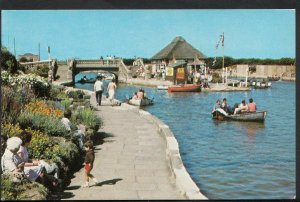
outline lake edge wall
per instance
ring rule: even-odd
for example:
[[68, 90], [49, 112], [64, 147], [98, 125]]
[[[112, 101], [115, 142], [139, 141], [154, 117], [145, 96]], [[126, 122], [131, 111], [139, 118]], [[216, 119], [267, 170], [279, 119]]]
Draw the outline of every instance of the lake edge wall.
[[[256, 72], [251, 72], [250, 70], [248, 76], [250, 77], [265, 78], [274, 76], [287, 77], [291, 78], [295, 78], [296, 74], [296, 67], [293, 65], [255, 65], [256, 69]], [[250, 66], [246, 64], [239, 64], [241, 65], [236, 65], [229, 67], [228, 77], [229, 76], [245, 77], [246, 75], [246, 69]]]

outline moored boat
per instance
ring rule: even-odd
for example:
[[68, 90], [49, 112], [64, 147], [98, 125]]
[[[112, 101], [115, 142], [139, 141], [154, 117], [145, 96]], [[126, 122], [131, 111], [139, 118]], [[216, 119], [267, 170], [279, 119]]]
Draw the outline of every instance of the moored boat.
[[219, 108], [212, 112], [212, 114], [213, 118], [219, 120], [224, 120], [241, 121], [249, 121], [260, 122], [264, 122], [264, 121], [266, 117], [267, 112], [266, 111], [250, 112], [246, 112], [238, 114], [232, 115], [227, 114], [223, 109], [222, 109]]
[[168, 92], [200, 92], [201, 90], [201, 85], [190, 84], [187, 84], [183, 85], [172, 85], [168, 87]]
[[95, 83], [96, 81], [96, 79], [92, 79], [82, 78], [76, 82], [81, 83]]
[[262, 82], [259, 81], [258, 80], [254, 86], [254, 88], [259, 89], [263, 89], [271, 87], [272, 83], [270, 81], [266, 82], [267, 81], [260, 81]]
[[273, 75], [272, 77], [268, 77], [268, 80], [271, 81], [276, 81], [280, 80], [280, 77], [279, 76], [275, 76], [275, 78]]
[[129, 104], [137, 106], [143, 106], [152, 105], [154, 103], [153, 100], [154, 99], [143, 98], [145, 99], [130, 99], [128, 102]]
[[166, 85], [158, 85], [157, 88], [159, 90], [168, 90], [168, 87], [170, 86]]

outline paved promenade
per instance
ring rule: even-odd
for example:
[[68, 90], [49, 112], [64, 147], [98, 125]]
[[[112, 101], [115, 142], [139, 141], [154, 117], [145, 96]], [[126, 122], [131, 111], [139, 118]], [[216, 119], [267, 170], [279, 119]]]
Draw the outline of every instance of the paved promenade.
[[[75, 173], [75, 177], [71, 180], [71, 184], [67, 188], [64, 199], [72, 200], [83, 199], [91, 200], [96, 199], [108, 200], [113, 199], [187, 199], [184, 195], [178, 188], [169, 166], [166, 156], [166, 146], [165, 141], [158, 131], [157, 126], [147, 120], [140, 114], [132, 110], [128, 110], [127, 105], [109, 107], [107, 101], [103, 101], [103, 106], [97, 107], [97, 112], [104, 122], [103, 126], [99, 131], [106, 136], [103, 144], [96, 146], [94, 167], [92, 173], [97, 178], [100, 183], [89, 188], [84, 188], [80, 187], [84, 182], [84, 169], [82, 168], [79, 172]], [[95, 105], [95, 100], [92, 94], [91, 104]]]

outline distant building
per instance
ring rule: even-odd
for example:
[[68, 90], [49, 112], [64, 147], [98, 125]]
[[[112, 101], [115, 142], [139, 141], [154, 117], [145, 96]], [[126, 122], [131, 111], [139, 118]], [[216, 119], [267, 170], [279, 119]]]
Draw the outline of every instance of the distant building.
[[18, 60], [22, 59], [20, 58], [25, 58], [29, 61], [32, 62], [39, 61], [39, 57], [40, 56], [29, 53], [26, 53], [23, 55], [18, 55]]
[[155, 64], [158, 72], [159, 71], [164, 68], [170, 64], [170, 65], [176, 63], [176, 60], [184, 60], [187, 64], [187, 69], [190, 71], [195, 68], [197, 69], [202, 68], [206, 65], [204, 60], [206, 57], [204, 54], [195, 48], [190, 44], [183, 38], [184, 37], [179, 36], [173, 39], [173, 41], [160, 51], [151, 58], [152, 64]]

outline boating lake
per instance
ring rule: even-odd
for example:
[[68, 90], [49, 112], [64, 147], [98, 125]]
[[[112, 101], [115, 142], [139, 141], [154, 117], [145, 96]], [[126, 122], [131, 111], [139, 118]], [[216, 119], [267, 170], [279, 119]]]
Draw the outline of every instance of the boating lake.
[[[204, 195], [211, 199], [292, 199], [296, 194], [296, 160], [295, 153], [296, 141], [295, 82], [279, 81], [273, 81], [270, 89], [254, 89], [250, 91], [237, 92], [181, 93], [172, 93], [154, 88], [143, 87], [148, 97], [154, 99], [154, 105], [143, 108], [157, 117], [167, 124], [173, 132], [178, 142], [182, 159], [187, 170]], [[264, 123], [221, 121], [213, 120], [211, 116], [212, 108], [216, 100], [226, 98], [231, 107], [236, 103], [240, 103], [244, 99], [248, 102], [251, 97], [257, 105], [258, 111], [263, 110], [268, 112]], [[123, 101], [127, 96], [131, 96], [139, 87], [124, 85], [119, 85], [116, 92], [116, 99]], [[77, 88], [93, 90], [93, 84], [76, 84]], [[89, 79], [93, 74], [86, 74]]]

